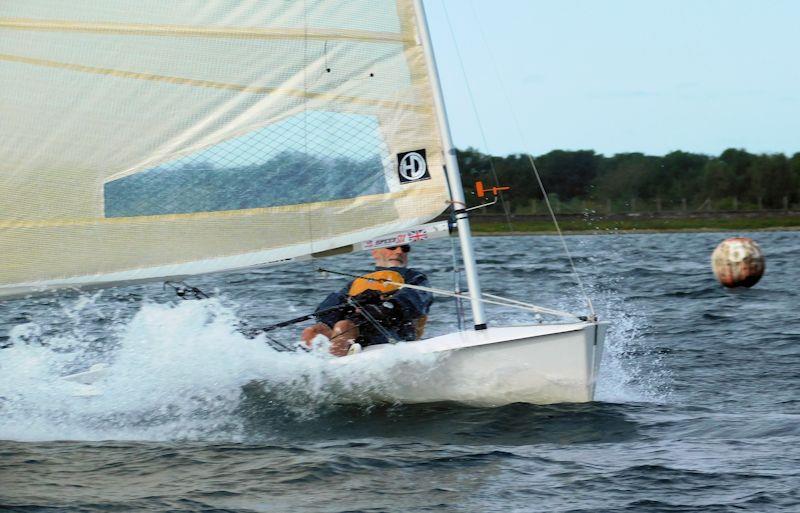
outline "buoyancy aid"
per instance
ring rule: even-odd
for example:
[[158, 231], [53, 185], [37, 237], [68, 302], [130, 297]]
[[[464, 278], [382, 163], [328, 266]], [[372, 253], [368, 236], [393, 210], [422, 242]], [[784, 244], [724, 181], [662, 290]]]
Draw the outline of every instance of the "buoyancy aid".
[[[406, 283], [403, 277], [398, 271], [388, 270], [380, 270], [362, 276], [354, 280], [349, 288], [348, 295], [352, 297], [356, 296], [368, 290], [374, 290], [379, 292], [383, 298], [388, 298], [394, 293], [400, 289], [399, 284]], [[417, 340], [422, 338], [427, 320], [427, 315], [423, 315], [413, 321]]]
[[390, 295], [400, 289], [399, 284], [406, 283], [403, 277], [398, 271], [386, 270], [380, 270], [362, 276], [354, 280], [349, 288], [348, 295], [352, 297], [360, 294], [368, 290], [375, 290], [386, 296]]

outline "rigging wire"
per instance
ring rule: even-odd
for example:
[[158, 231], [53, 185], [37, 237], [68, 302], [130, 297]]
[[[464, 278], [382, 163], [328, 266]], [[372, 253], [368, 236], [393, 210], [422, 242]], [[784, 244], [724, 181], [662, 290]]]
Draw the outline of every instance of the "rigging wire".
[[[498, 186], [500, 184], [493, 158], [481, 120], [468, 78], [466, 73], [464, 64], [455, 35], [452, 25], [447, 7], [446, 2], [442, 2], [442, 4], [452, 41], [456, 52], [462, 75], [463, 82], [467, 89], [473, 111], [481, 136], [482, 142], [488, 153], [489, 162], [492, 175], [495, 182]], [[509, 208], [504, 199], [504, 194], [498, 193], [509, 231], [513, 231], [513, 228], [510, 217]]]
[[[460, 268], [458, 264], [457, 250], [454, 237], [447, 237], [450, 239], [452, 260], [453, 264], [454, 293], [461, 294], [461, 277]], [[463, 332], [464, 326], [464, 317], [465, 319], [463, 303], [461, 297], [454, 297], [455, 303], [458, 330]]]
[[[586, 291], [583, 281], [578, 272], [572, 256], [558, 222], [554, 211], [532, 155], [526, 152], [527, 157], [542, 194], [551, 218], [553, 222], [565, 253], [567, 257], [574, 277], [591, 313], [592, 317], [596, 319], [596, 313], [592, 302]], [[477, 23], [481, 39], [488, 54], [505, 101], [514, 123], [520, 142], [524, 145], [527, 138], [525, 136], [518, 118], [514, 110], [505, 84], [499, 71], [484, 31], [481, 24]], [[469, 4], [475, 19], [479, 19], [473, 0], [470, 0]]]
[[[455, 239], [452, 235], [453, 230], [456, 229], [457, 224], [455, 216], [455, 212], [458, 208], [453, 198], [453, 194], [449, 180], [445, 180], [450, 200], [449, 203], [451, 209], [451, 213], [448, 222], [448, 229], [451, 248], [451, 253], [453, 264], [454, 292], [461, 293], [461, 280], [460, 269], [458, 263], [458, 256], [459, 252], [457, 247]], [[458, 297], [455, 297], [456, 317], [458, 330], [463, 331], [465, 320], [465, 314], [462, 300]], [[466, 204], [461, 206], [465, 208]]]

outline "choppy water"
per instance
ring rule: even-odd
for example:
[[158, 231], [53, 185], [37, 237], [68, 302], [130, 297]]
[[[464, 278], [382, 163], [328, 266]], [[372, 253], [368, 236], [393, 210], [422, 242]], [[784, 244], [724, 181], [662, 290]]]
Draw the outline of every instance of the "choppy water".
[[[332, 376], [316, 355], [277, 353], [262, 340], [247, 340], [235, 330], [241, 321], [257, 326], [303, 314], [341, 280], [316, 274], [308, 264], [193, 280], [193, 284], [217, 294], [217, 299], [201, 302], [178, 302], [158, 285], [118, 289], [90, 295], [72, 293], [2, 304], [0, 315], [0, 344], [14, 344], [0, 355], [0, 511], [378, 511], [739, 512], [800, 511], [800, 271], [800, 232], [751, 233], [767, 255], [767, 274], [754, 289], [729, 291], [717, 285], [709, 268], [709, 253], [727, 234], [608, 235], [567, 238], [602, 317], [614, 323], [603, 364], [597, 403], [543, 406], [517, 404], [495, 409], [452, 405], [343, 407], [335, 405], [331, 382], [344, 380], [354, 387], [381, 386], [385, 369], [358, 369], [345, 376]], [[577, 311], [582, 304], [554, 237], [490, 237], [477, 240], [485, 291]], [[58, 376], [103, 361], [113, 368], [100, 397], [76, 398], [58, 382]], [[440, 287], [451, 287], [449, 241], [416, 246], [411, 259]], [[439, 300], [428, 333], [443, 334], [455, 326], [452, 301]], [[366, 255], [352, 255], [324, 263], [339, 270], [354, 271], [366, 264]], [[489, 309], [490, 317], [505, 322], [527, 321], [527, 314]], [[253, 379], [265, 380], [264, 389], [244, 396], [241, 387]], [[292, 342], [297, 332], [288, 329], [276, 335], [281, 341]], [[395, 359], [408, 358], [399, 347]]]

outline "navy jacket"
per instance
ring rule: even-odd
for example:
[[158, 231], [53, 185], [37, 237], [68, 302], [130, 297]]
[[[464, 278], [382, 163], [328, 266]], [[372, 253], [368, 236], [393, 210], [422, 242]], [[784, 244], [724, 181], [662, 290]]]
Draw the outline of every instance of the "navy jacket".
[[[397, 340], [416, 340], [416, 321], [421, 317], [427, 315], [433, 300], [433, 295], [429, 292], [408, 288], [402, 288], [390, 296], [400, 309], [402, 321], [399, 327], [392, 330], [387, 329]], [[429, 282], [424, 274], [414, 269], [397, 267], [378, 267], [374, 271], [386, 270], [397, 271], [403, 278], [404, 282], [408, 284], [429, 287]], [[323, 310], [347, 303], [348, 293], [353, 282], [352, 281], [340, 290], [332, 293], [318, 306], [316, 311]], [[318, 320], [332, 327], [336, 322], [348, 318], [348, 314], [344, 311], [332, 311], [317, 316]], [[369, 345], [389, 342], [380, 332], [361, 328], [365, 339], [359, 341], [363, 344]]]

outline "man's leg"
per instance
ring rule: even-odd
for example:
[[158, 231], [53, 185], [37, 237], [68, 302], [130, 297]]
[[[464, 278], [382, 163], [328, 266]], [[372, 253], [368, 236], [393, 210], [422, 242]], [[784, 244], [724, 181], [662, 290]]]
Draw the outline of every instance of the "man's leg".
[[360, 333], [358, 326], [352, 320], [340, 320], [334, 326], [332, 332], [330, 353], [336, 356], [343, 356], [347, 355], [349, 348], [358, 337]]
[[301, 335], [301, 339], [306, 345], [310, 347], [313, 339], [318, 335], [322, 335], [329, 339], [333, 338], [332, 337], [332, 329], [327, 325], [323, 323], [315, 323], [317, 324], [308, 327], [304, 329]]
[[336, 356], [342, 356], [346, 355], [354, 340], [359, 336], [360, 332], [357, 325], [353, 322], [349, 320], [341, 320], [336, 323], [332, 329], [324, 323], [318, 323], [303, 330], [301, 338], [310, 348], [311, 342], [317, 335], [323, 335], [331, 341], [330, 353]]

